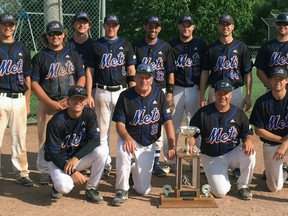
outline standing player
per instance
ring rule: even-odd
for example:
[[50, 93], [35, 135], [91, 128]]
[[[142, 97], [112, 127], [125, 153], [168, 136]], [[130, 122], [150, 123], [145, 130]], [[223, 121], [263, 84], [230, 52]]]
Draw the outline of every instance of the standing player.
[[288, 114], [287, 115], [288, 103], [288, 97], [286, 85], [288, 84], [288, 77], [287, 70], [283, 67], [274, 67], [270, 73], [269, 79], [271, 90], [262, 96], [258, 98], [254, 106], [251, 114], [250, 121], [255, 127], [255, 132], [263, 142], [263, 151], [265, 168], [266, 182], [268, 189], [273, 192], [280, 191], [283, 187], [284, 183], [288, 176], [288, 169], [287, 164], [283, 163], [284, 158], [288, 153], [288, 138], [287, 136], [288, 132], [287, 128], [288, 124], [287, 120]]
[[30, 113], [30, 92], [31, 82], [30, 78], [31, 70], [31, 63], [30, 50], [21, 43], [15, 41], [13, 36], [16, 26], [16, 21], [14, 15], [10, 14], [2, 14], [0, 17], [0, 47], [1, 51], [0, 56], [0, 65], [1, 63], [0, 72], [1, 76], [0, 77], [0, 177], [1, 175], [1, 149], [4, 133], [8, 124], [11, 131], [12, 151], [11, 158], [14, 171], [16, 175], [16, 182], [25, 186], [32, 186], [33, 182], [29, 177], [28, 163], [27, 159], [26, 146], [27, 117]]
[[[163, 123], [167, 134], [169, 142], [169, 150], [167, 155], [168, 159], [172, 159], [175, 155], [175, 134], [170, 111], [168, 107], [165, 95], [160, 88], [152, 87], [153, 79], [152, 75], [153, 71], [151, 66], [147, 64], [140, 64], [137, 68], [137, 72], [135, 76], [136, 86], [121, 93], [114, 112], [113, 119], [116, 123], [117, 132], [119, 136], [118, 143], [118, 148], [116, 160], [116, 195], [111, 205], [120, 206], [128, 199], [129, 181], [130, 171], [132, 176], [134, 188], [138, 194], [147, 195], [151, 189], [151, 179], [156, 140], [160, 137], [162, 125]], [[131, 158], [135, 158], [135, 163], [131, 164]]]
[[[176, 60], [177, 71], [174, 73], [175, 79], [175, 84], [173, 92], [173, 100], [175, 105], [175, 109], [173, 113], [173, 119], [174, 129], [176, 130], [180, 127], [183, 120], [183, 114], [187, 115], [189, 113], [193, 116], [199, 108], [199, 99], [200, 91], [199, 93], [200, 79], [200, 73], [202, 69], [202, 65], [207, 46], [206, 42], [200, 38], [193, 36], [193, 32], [195, 28], [195, 24], [193, 19], [189, 16], [183, 16], [179, 21], [179, 30], [180, 34], [179, 38], [173, 39], [170, 43], [174, 53]], [[171, 166], [167, 165], [163, 167], [164, 172], [169, 172]], [[164, 154], [166, 151], [166, 142], [164, 142]], [[176, 141], [178, 137], [176, 132]], [[176, 162], [172, 162], [173, 165]]]
[[44, 149], [43, 149], [46, 136], [46, 127], [48, 122], [56, 112], [65, 109], [67, 106], [67, 101], [66, 99], [70, 86], [75, 85], [85, 86], [85, 73], [81, 59], [77, 52], [73, 50], [70, 46], [65, 46], [65, 42], [67, 34], [62, 25], [62, 24], [56, 21], [52, 21], [46, 25], [46, 33], [43, 34], [43, 40], [47, 47], [35, 55], [32, 60], [32, 67], [33, 71], [32, 78], [32, 89], [36, 96], [38, 97], [39, 101], [37, 116], [38, 127], [39, 151], [37, 161], [37, 168], [41, 173], [40, 184], [45, 185], [50, 184], [50, 179], [47, 161], [44, 160]]
[[[219, 20], [218, 30], [219, 28], [220, 38], [211, 44], [209, 46], [201, 74], [200, 85], [200, 105], [203, 106], [206, 104], [205, 93], [207, 86], [211, 85], [208, 98], [208, 103], [214, 102], [214, 86], [217, 81], [222, 80], [229, 81], [232, 85], [234, 89], [232, 93], [233, 95], [231, 103], [239, 108], [244, 109], [244, 105], [246, 105], [245, 110], [249, 110], [251, 106], [252, 70], [251, 57], [249, 49], [243, 42], [233, 38], [234, 21], [231, 15], [222, 15]], [[242, 88], [245, 82], [246, 86], [246, 95], [243, 99]]]
[[[45, 142], [45, 158], [49, 163], [49, 171], [53, 181], [52, 198], [58, 199], [61, 198], [62, 194], [68, 194], [73, 188], [75, 184], [83, 184], [87, 182], [85, 193], [88, 200], [95, 203], [100, 203], [104, 200], [97, 190], [98, 185], [104, 168], [108, 153], [108, 147], [100, 145], [99, 134], [97, 131], [97, 121], [95, 113], [92, 109], [85, 107], [87, 103], [87, 94], [86, 89], [80, 86], [73, 86], [69, 91], [68, 108], [55, 114], [49, 122], [47, 126], [47, 138]], [[91, 173], [89, 181], [80, 171], [91, 167]]]
[[277, 34], [276, 38], [269, 41], [262, 46], [258, 53], [256, 58], [255, 65], [257, 68], [257, 75], [261, 81], [266, 87], [268, 89], [272, 89], [271, 83], [269, 80], [270, 74], [272, 69], [279, 66], [288, 69], [288, 13], [280, 13], [276, 19], [276, 30]]
[[[173, 106], [173, 98], [174, 76], [174, 72], [176, 68], [175, 63], [173, 52], [170, 45], [166, 42], [157, 37], [161, 31], [161, 23], [159, 17], [153, 16], [147, 19], [145, 24], [144, 29], [146, 33], [146, 37], [135, 44], [135, 52], [137, 59], [137, 64], [148, 64], [152, 66], [153, 70], [154, 82], [155, 86], [162, 88], [162, 89], [166, 95], [169, 106]], [[162, 169], [159, 163], [160, 153], [162, 146], [163, 134], [156, 143], [156, 149], [153, 169], [155, 174], [160, 177], [166, 176], [166, 173]]]
[[[128, 83], [131, 86], [135, 85], [134, 81], [136, 58], [133, 51], [132, 44], [124, 39], [117, 36], [120, 26], [118, 17], [114, 15], [107, 15], [104, 20], [103, 27], [105, 31], [105, 36], [99, 39], [94, 43], [86, 65], [87, 89], [90, 107], [94, 107], [94, 99], [95, 101], [95, 109], [98, 121], [98, 125], [100, 130], [100, 139], [101, 145], [110, 145], [109, 142], [111, 119], [115, 108], [116, 103], [121, 92], [125, 90], [128, 86]], [[111, 170], [111, 158], [109, 154], [107, 162], [102, 178], [104, 179], [108, 177]], [[96, 94], [92, 96], [92, 85], [96, 86]]]
[[[201, 141], [201, 159], [208, 182], [211, 187], [211, 192], [217, 197], [222, 198], [230, 191], [231, 185], [229, 180], [228, 169], [240, 168], [241, 174], [237, 181], [237, 188], [242, 199], [247, 200], [252, 200], [252, 194], [249, 189], [248, 185], [251, 181], [256, 160], [256, 155], [252, 141], [252, 136], [253, 132], [250, 127], [248, 118], [242, 110], [230, 103], [232, 96], [233, 87], [227, 81], [219, 81], [214, 85], [215, 89], [215, 102], [203, 107], [198, 110], [191, 120], [190, 126], [195, 126], [200, 129]], [[195, 143], [195, 138], [192, 136], [190, 149], [193, 150], [193, 146]]]
[[92, 24], [87, 13], [85, 12], [79, 12], [75, 14], [75, 15], [72, 22], [72, 26], [74, 30], [73, 37], [69, 39], [69, 42], [72, 46], [78, 53], [81, 57], [83, 61], [84, 66], [88, 58], [89, 50], [92, 46], [94, 40], [93, 39], [89, 37], [89, 31], [92, 25]]

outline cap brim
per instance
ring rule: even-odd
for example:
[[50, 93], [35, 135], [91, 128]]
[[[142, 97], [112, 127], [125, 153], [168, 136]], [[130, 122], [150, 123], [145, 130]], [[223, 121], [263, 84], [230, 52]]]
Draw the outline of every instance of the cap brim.
[[215, 92], [219, 90], [223, 90], [227, 92], [232, 92], [234, 90], [228, 87], [226, 88], [222, 87], [224, 88], [220, 88], [216, 89], [215, 87]]
[[1, 23], [8, 23], [9, 22], [14, 24], [15, 26], [17, 22], [14, 20], [3, 20], [5, 21], [1, 21]]
[[73, 96], [69, 96], [69, 98], [76, 97], [88, 98], [87, 97], [89, 96], [81, 95], [71, 95]]

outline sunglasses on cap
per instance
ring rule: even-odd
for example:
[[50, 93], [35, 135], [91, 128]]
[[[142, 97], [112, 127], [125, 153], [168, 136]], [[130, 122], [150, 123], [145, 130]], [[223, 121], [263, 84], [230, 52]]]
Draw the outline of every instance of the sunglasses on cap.
[[141, 64], [137, 67], [136, 71], [139, 72], [145, 72], [152, 73], [153, 71], [150, 65], [145, 64]]
[[60, 32], [50, 32], [46, 34], [51, 37], [56, 36], [60, 36], [64, 33]]
[[279, 26], [288, 26], [288, 22], [277, 22], [276, 25]]

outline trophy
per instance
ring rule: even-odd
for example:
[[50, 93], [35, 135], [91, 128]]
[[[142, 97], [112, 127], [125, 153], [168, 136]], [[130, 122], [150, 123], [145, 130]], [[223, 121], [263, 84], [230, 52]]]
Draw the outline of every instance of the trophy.
[[[182, 149], [177, 143], [176, 150], [176, 164], [177, 164], [175, 180], [175, 188], [173, 193], [170, 185], [164, 185], [163, 190], [164, 195], [160, 195], [160, 203], [159, 207], [166, 208], [191, 207], [217, 207], [213, 196], [210, 192], [210, 186], [206, 184], [202, 186], [201, 191], [200, 190], [200, 150], [194, 145], [192, 153], [190, 153], [190, 145], [189, 141], [191, 137], [195, 135], [196, 133], [200, 133], [200, 129], [196, 127], [190, 125], [191, 116], [189, 112], [186, 117], [187, 121], [187, 126], [181, 126], [176, 132], [180, 134], [185, 137], [185, 145]], [[192, 167], [190, 175], [183, 175], [183, 163], [186, 161], [192, 161]]]

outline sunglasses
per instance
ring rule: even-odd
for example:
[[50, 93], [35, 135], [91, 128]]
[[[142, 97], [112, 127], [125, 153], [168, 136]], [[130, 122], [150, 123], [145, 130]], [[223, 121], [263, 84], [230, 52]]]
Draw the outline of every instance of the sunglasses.
[[279, 26], [288, 26], [288, 22], [277, 22], [276, 25]]
[[140, 64], [137, 68], [137, 72], [145, 72], [152, 73], [153, 71], [150, 65], [142, 64]]
[[60, 36], [64, 33], [60, 32], [50, 32], [46, 34], [51, 37], [56, 36]]

